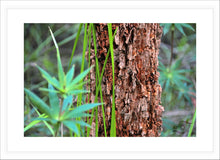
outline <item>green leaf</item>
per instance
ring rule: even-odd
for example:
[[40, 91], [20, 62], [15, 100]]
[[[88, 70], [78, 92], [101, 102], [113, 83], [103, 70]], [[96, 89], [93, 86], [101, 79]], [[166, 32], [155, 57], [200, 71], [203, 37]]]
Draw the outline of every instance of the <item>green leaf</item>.
[[[39, 118], [35, 120], [30, 123], [24, 128], [24, 132], [25, 132], [34, 126], [38, 123], [42, 121], [40, 118], [42, 118], [46, 117], [44, 118], [48, 117], [44, 115], [46, 114], [40, 114], [35, 107], [33, 107], [37, 113], [39, 117], [37, 117]], [[50, 131], [53, 136], [55, 135], [55, 134], [51, 126], [44, 120], [43, 121], [44, 123]]]
[[179, 75], [174, 76], [180, 80], [183, 80], [191, 83], [191, 81], [187, 78], [185, 76]]
[[165, 91], [169, 91], [168, 90], [170, 86], [170, 79], [167, 79], [165, 86]]
[[32, 118], [31, 121], [50, 121], [52, 119], [43, 117], [38, 117], [36, 118]]
[[190, 30], [195, 31], [195, 29], [190, 25], [186, 23], [181, 23], [182, 26], [188, 29], [192, 29]]
[[60, 90], [60, 88], [61, 90], [60, 85], [56, 78], [52, 78], [46, 71], [41, 68], [42, 67], [37, 66], [37, 67], [41, 73], [44, 79], [45, 78], [48, 82], [49, 83], [53, 85], [53, 86]]
[[72, 87], [86, 76], [93, 67], [92, 65], [91, 67], [87, 69], [76, 77], [71, 83], [68, 87], [67, 85], [67, 91], [69, 91]]
[[83, 93], [89, 93], [91, 91], [85, 90], [75, 90], [67, 92], [71, 95], [77, 95]]
[[93, 108], [99, 106], [97, 105], [101, 105], [101, 103], [92, 103], [90, 104], [86, 104], [79, 106], [73, 110], [68, 113], [65, 117], [65, 119], [68, 119], [73, 117], [76, 116], [76, 115], [89, 110]]
[[57, 51], [57, 60], [58, 74], [59, 79], [61, 87], [62, 87], [62, 89], [65, 84], [64, 79], [65, 79], [65, 75], [63, 69], [61, 60], [60, 55], [59, 49], [56, 41], [52, 31], [51, 30], [49, 26], [49, 28], [50, 32], [54, 43]]
[[177, 79], [173, 79], [172, 82], [176, 85], [177, 85], [178, 88], [183, 88], [184, 86], [184, 85], [181, 81]]
[[[43, 121], [44, 123], [47, 127], [53, 136], [55, 136], [55, 133], [50, 125], [45, 121]], [[34, 106], [34, 108], [35, 110], [39, 116], [40, 117], [45, 115], [43, 113], [42, 116]], [[46, 115], [46, 117], [47, 117], [47, 116]]]
[[71, 57], [69, 62], [69, 66], [68, 69], [69, 69], [72, 62], [72, 59], [76, 48], [77, 44], [81, 31], [83, 24], [81, 23], [78, 30], [76, 38], [74, 42], [74, 45], [72, 51]]
[[67, 97], [66, 97], [63, 102], [62, 111], [62, 112], [66, 110], [71, 103], [72, 105], [73, 96], [71, 95]]
[[79, 89], [83, 88], [84, 85], [90, 81], [88, 80], [86, 81], [84, 81], [84, 82], [73, 85], [72, 87], [67, 90], [69, 91], [71, 91], [75, 89], [81, 90]]
[[189, 129], [188, 136], [188, 137], [192, 137], [191, 136], [193, 129], [196, 119], [196, 108], [192, 119], [192, 121]]
[[[54, 119], [58, 119], [59, 115], [60, 108], [59, 107], [59, 99], [56, 93], [52, 92], [49, 92], [49, 100], [52, 112], [52, 115]], [[50, 83], [48, 86], [48, 89], [53, 90], [55, 89], [53, 87]]]
[[66, 86], [70, 86], [69, 85], [72, 80], [74, 76], [75, 65], [72, 66], [72, 67], [68, 72], [66, 76]]
[[79, 130], [78, 129], [76, 124], [72, 121], [63, 121], [63, 124], [68, 128], [79, 136], [80, 134]]
[[166, 23], [162, 25], [163, 27], [163, 34], [166, 35], [170, 29], [172, 24], [170, 23]]
[[36, 95], [27, 89], [25, 87], [24, 90], [26, 94], [29, 98], [32, 104], [36, 107], [43, 113], [44, 113], [50, 117], [52, 117], [50, 108], [49, 107], [43, 100]]
[[24, 132], [25, 132], [40, 122], [42, 122], [40, 120], [36, 120], [31, 122], [24, 128]]
[[91, 117], [91, 114], [86, 113], [82, 112], [84, 113], [79, 113], [73, 116], [72, 118], [78, 118], [87, 117]]
[[176, 23], [175, 26], [185, 37], [186, 35], [184, 32], [182, 27], [180, 23]]
[[60, 93], [60, 92], [56, 90], [52, 90], [47, 88], [39, 88], [40, 91], [50, 92], [55, 93]]
[[183, 59], [180, 59], [176, 61], [172, 64], [171, 69], [172, 70], [174, 70], [180, 67], [182, 60]]
[[115, 81], [114, 74], [115, 76], [114, 67], [114, 55], [113, 44], [112, 29], [112, 24], [110, 23], [108, 23], [108, 28], [109, 42], [111, 55], [112, 69], [112, 80], [113, 78], [112, 83], [113, 81], [112, 86], [112, 108], [111, 123], [110, 136], [112, 137], [116, 137], [116, 124], [115, 109]]
[[77, 118], [87, 117], [91, 117], [91, 114], [86, 113], [82, 112], [82, 113], [75, 114], [70, 117], [68, 115], [70, 111], [66, 111], [63, 115], [62, 114], [60, 120], [62, 121], [66, 120], [70, 120], [74, 118], [76, 119]]
[[91, 126], [85, 122], [81, 120], [79, 121], [74, 121], [75, 123], [80, 125], [81, 126], [87, 127], [91, 128]]
[[189, 69], [180, 69], [182, 70], [177, 70], [174, 72], [179, 73], [189, 73], [193, 71]]

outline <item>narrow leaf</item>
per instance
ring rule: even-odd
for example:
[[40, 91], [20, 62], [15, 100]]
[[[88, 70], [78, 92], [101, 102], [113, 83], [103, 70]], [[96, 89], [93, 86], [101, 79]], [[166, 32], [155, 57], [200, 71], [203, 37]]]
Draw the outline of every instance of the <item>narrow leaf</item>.
[[[49, 92], [49, 100], [52, 112], [52, 115], [54, 119], [58, 119], [59, 115], [60, 108], [59, 107], [59, 99], [57, 95], [57, 93], [51, 92]], [[50, 83], [48, 86], [48, 89], [53, 90], [55, 89], [53, 87]]]
[[110, 23], [108, 23], [108, 32], [109, 38], [110, 50], [111, 54], [112, 70], [112, 80], [113, 78], [112, 82], [113, 80], [112, 87], [112, 112], [111, 123], [110, 136], [115, 137], [116, 137], [116, 127], [115, 112], [115, 84], [114, 73], [115, 75], [114, 70], [114, 58], [113, 45], [112, 30], [112, 24]]
[[195, 110], [191, 124], [189, 129], [188, 136], [188, 137], [192, 137], [191, 136], [193, 129], [196, 119], [196, 108]]
[[80, 74], [75, 78], [74, 79], [71, 83], [67, 88], [67, 91], [69, 91], [72, 87], [86, 76], [92, 68], [94, 66], [91, 66], [91, 67], [87, 69], [83, 72]]
[[33, 93], [27, 89], [24, 89], [24, 90], [26, 94], [29, 98], [32, 104], [36, 107], [43, 113], [44, 113], [50, 117], [52, 117], [50, 108], [49, 107], [43, 100]]
[[85, 122], [81, 120], [79, 121], [74, 121], [75, 123], [81, 125], [79, 126], [83, 126], [91, 128], [91, 126]]
[[184, 27], [185, 27], [192, 30], [192, 31], [196, 31], [195, 30], [191, 25], [186, 23], [185, 23], [180, 24]]
[[75, 65], [72, 66], [72, 67], [68, 72], [66, 76], [66, 86], [70, 86], [69, 85], [72, 80], [74, 76]]
[[71, 118], [75, 116], [80, 113], [87, 111], [93, 108], [99, 106], [97, 105], [101, 105], [101, 103], [93, 103], [89, 104], [86, 104], [79, 106], [73, 110], [68, 113], [65, 117], [67, 119]]
[[[45, 121], [43, 121], [44, 123], [47, 127], [53, 136], [55, 136], [55, 133], [50, 125]], [[34, 108], [35, 110], [39, 116], [40, 117], [45, 115], [43, 113], [42, 116], [34, 106]], [[45, 117], [47, 117], [46, 115]]]
[[85, 84], [89, 82], [89, 80], [88, 80], [86, 81], [85, 81], [81, 83], [76, 84], [72, 86], [70, 86], [72, 87], [67, 90], [70, 91], [71, 91], [75, 89], [79, 89], [78, 90], [82, 88]]
[[171, 23], [165, 23], [163, 26], [163, 34], [166, 35], [167, 34], [171, 27]]
[[60, 92], [56, 90], [52, 90], [47, 88], [39, 88], [40, 91], [50, 92], [54, 93], [58, 93]]
[[57, 51], [57, 61], [58, 75], [61, 87], [64, 88], [62, 87], [66, 84], [64, 83], [65, 75], [63, 69], [61, 60], [60, 55], [59, 49], [56, 41], [52, 31], [51, 30], [49, 26], [49, 28], [50, 32], [54, 43]]
[[76, 124], [72, 121], [63, 121], [63, 124], [72, 131], [78, 135], [80, 135], [80, 133], [78, 129]]
[[62, 89], [60, 87], [60, 85], [56, 78], [52, 78], [46, 71], [41, 68], [42, 67], [37, 66], [37, 67], [41, 73], [43, 78], [45, 78], [48, 82], [49, 83], [51, 84], [58, 89]]
[[24, 132], [25, 132], [40, 122], [42, 122], [40, 120], [36, 120], [31, 122], [24, 128]]
[[71, 95], [67, 97], [66, 97], [63, 102], [62, 111], [62, 112], [66, 110], [71, 103], [72, 105], [73, 96]]
[[175, 25], [178, 30], [185, 36], [186, 35], [180, 23], [176, 23]]
[[83, 24], [81, 23], [78, 30], [76, 38], [74, 42], [74, 44], [71, 56], [69, 63], [69, 65], [68, 69], [69, 69], [72, 62], [72, 59], [76, 48], [77, 44], [80, 34]]
[[61, 121], [73, 119], [74, 117], [74, 119], [79, 118], [87, 117], [91, 117], [91, 114], [85, 113], [84, 112], [72, 115], [71, 117], [67, 116], [69, 112], [70, 111], [66, 111], [61, 117], [60, 119]]
[[72, 90], [74, 91], [69, 91], [69, 94], [72, 95], [77, 95], [83, 93], [89, 93], [91, 91], [85, 90]]

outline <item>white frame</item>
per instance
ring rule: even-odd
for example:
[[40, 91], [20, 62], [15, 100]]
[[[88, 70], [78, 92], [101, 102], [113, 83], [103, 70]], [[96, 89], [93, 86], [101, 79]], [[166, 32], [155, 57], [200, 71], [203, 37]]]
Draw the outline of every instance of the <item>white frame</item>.
[[[49, 1], [1, 1], [1, 102], [1, 158], [20, 158], [24, 159], [39, 158], [68, 159], [73, 158], [124, 158], [128, 159], [133, 158], [177, 158], [215, 158], [219, 156], [219, 100], [219, 83], [219, 36], [219, 1], [116, 1]], [[197, 23], [197, 108], [197, 138], [170, 138], [166, 137], [152, 138], [71, 138], [37, 138], [23, 137], [23, 115], [21, 109], [23, 106], [23, 54], [23, 32], [22, 23], [56, 23], [60, 22], [65, 23], [74, 23], [85, 22], [90, 22], [124, 22], [161, 23], [170, 22]], [[70, 14], [75, 15], [84, 9], [86, 13], [80, 16], [82, 17], [71, 20]], [[106, 9], [114, 12], [105, 17], [100, 13], [105, 13]], [[94, 18], [91, 13], [96, 13]], [[119, 14], [123, 10], [124, 15]], [[16, 77], [16, 83], [14, 83], [14, 77]], [[208, 88], [205, 84], [209, 84]], [[9, 99], [13, 96], [13, 100]], [[136, 12], [132, 14], [129, 12]]]

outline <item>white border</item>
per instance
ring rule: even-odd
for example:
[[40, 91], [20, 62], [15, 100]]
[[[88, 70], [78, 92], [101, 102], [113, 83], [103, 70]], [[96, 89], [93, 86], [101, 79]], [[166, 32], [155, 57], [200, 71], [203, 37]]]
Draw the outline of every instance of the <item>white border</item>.
[[[2, 158], [63, 158], [99, 158], [166, 158], [170, 156], [180, 158], [191, 158], [192, 154], [198, 158], [217, 157], [219, 145], [216, 141], [218, 142], [219, 124], [219, 102], [217, 101], [219, 96], [218, 84], [219, 80], [219, 39], [218, 35], [219, 21], [219, 11], [218, 2], [214, 1], [204, 2], [167, 1], [155, 2], [151, 1], [143, 2], [134, 1], [124, 2], [118, 2], [116, 7], [113, 2], [90, 2], [64, 1], [26, 2], [13, 2], [1, 1], [1, 53], [6, 53], [1, 55], [1, 148]], [[24, 138], [23, 135], [23, 23], [72, 23], [86, 22], [124, 22], [161, 23], [168, 22], [197, 23], [197, 138], [95, 138]], [[123, 157], [119, 156], [125, 154]]]

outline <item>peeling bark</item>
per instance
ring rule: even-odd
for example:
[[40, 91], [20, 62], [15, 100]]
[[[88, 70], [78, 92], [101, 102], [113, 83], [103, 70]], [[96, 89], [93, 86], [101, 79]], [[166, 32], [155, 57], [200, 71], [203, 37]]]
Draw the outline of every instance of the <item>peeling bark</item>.
[[[162, 28], [157, 23], [149, 24], [140, 24], [123, 23], [119, 24], [112, 24], [113, 31], [119, 26], [114, 42], [115, 84], [115, 99], [116, 121], [116, 135], [119, 137], [155, 137], [160, 136], [160, 132], [162, 131], [162, 113], [164, 110], [160, 103], [162, 89], [158, 82], [159, 73], [157, 70], [160, 41], [162, 34]], [[111, 56], [109, 56], [102, 81], [102, 90], [104, 103], [107, 132], [108, 137], [110, 135], [112, 96], [112, 75]], [[102, 69], [109, 46], [108, 29], [107, 24], [95, 24], [96, 28], [97, 46], [97, 57], [99, 62], [100, 74]], [[90, 103], [93, 103], [95, 99], [95, 66], [90, 73], [91, 80], [89, 85], [91, 86]], [[99, 126], [99, 135], [100, 137], [104, 136], [103, 120], [101, 106], [98, 108], [99, 120], [98, 118]], [[95, 56], [93, 42], [92, 43], [91, 57], [86, 57], [91, 59], [91, 65], [95, 65]], [[91, 132], [91, 136], [95, 136], [94, 129]]]

